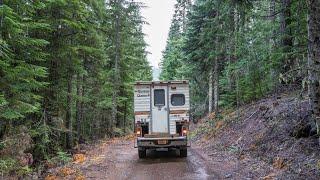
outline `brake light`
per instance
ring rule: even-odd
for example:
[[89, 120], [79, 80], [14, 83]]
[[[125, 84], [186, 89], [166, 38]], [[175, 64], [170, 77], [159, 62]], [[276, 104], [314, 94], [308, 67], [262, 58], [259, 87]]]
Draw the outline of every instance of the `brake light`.
[[142, 131], [141, 127], [137, 127], [136, 130], [136, 134], [139, 138], [141, 136], [142, 132]]
[[187, 136], [188, 131], [187, 127], [182, 127], [182, 136]]

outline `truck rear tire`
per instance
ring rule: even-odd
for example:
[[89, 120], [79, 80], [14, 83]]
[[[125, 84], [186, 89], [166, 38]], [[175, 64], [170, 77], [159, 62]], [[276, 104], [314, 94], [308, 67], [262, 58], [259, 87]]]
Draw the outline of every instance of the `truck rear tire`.
[[146, 150], [138, 150], [138, 155], [140, 159], [147, 157], [146, 156]]
[[187, 157], [187, 148], [182, 148], [184, 149], [180, 149], [180, 157]]

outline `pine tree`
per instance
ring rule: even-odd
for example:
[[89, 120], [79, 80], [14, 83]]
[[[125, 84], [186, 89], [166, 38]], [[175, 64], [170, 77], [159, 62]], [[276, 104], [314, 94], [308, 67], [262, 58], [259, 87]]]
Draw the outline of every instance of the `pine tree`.
[[34, 11], [42, 8], [43, 3], [39, 2], [27, 3], [27, 1], [4, 1], [0, 8], [1, 20], [0, 27], [0, 51], [0, 91], [0, 119], [8, 122], [9, 123], [13, 120], [23, 119], [27, 114], [40, 111], [41, 103], [41, 97], [38, 93], [46, 84], [43, 80], [47, 75], [47, 71], [45, 67], [37, 65], [41, 62], [45, 61], [47, 57], [45, 52], [43, 52], [44, 47], [49, 43], [42, 39], [37, 37], [34, 33], [42, 29], [46, 29], [47, 27], [46, 23], [35, 22], [31, 20], [35, 15]]
[[319, 72], [320, 58], [320, 8], [320, 2], [316, 0], [310, 0], [308, 3], [308, 41], [309, 39], [308, 48], [308, 52], [309, 84], [309, 94], [310, 100], [309, 100], [312, 111], [312, 115], [315, 120], [317, 128], [317, 133], [320, 134], [320, 93], [319, 95], [320, 89], [320, 76]]
[[162, 71], [160, 75], [160, 79], [166, 80], [183, 79], [183, 74], [182, 76], [179, 72], [179, 66], [180, 68], [182, 64], [181, 62], [183, 58], [182, 49], [183, 40], [183, 36], [186, 30], [187, 24], [187, 14], [191, 6], [191, 1], [189, 0], [177, 0], [176, 4], [175, 5], [175, 10], [171, 24], [171, 25], [168, 36], [166, 48], [164, 52], [163, 53], [163, 58], [161, 64], [162, 68], [161, 66]]
[[[132, 1], [119, 0], [115, 6], [102, 0], [92, 0], [26, 1], [21, 0], [17, 1], [1, 1], [0, 12], [1, 37], [0, 42], [0, 72], [1, 76], [0, 95], [0, 134], [2, 138], [11, 123], [19, 119], [21, 125], [30, 127], [30, 132], [33, 136], [35, 145], [34, 152], [39, 159], [48, 158], [47, 154], [51, 154], [61, 149], [69, 149], [78, 143], [107, 136], [122, 135], [126, 130], [131, 128], [133, 93], [132, 83], [137, 80], [151, 80], [151, 68], [147, 60], [146, 45], [142, 31], [143, 19], [140, 12], [143, 5]], [[113, 107], [113, 95], [116, 91], [116, 100]], [[114, 65], [117, 58], [118, 68]], [[7, 127], [2, 123], [7, 121]], [[112, 111], [115, 106], [117, 111]], [[115, 26], [118, 21], [119, 27]], [[113, 80], [117, 77], [118, 81]]]

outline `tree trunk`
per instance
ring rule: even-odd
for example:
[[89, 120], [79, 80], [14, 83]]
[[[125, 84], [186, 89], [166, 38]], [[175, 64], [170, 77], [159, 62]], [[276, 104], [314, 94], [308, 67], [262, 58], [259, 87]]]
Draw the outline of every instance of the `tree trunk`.
[[119, 69], [121, 48], [120, 45], [121, 42], [120, 37], [120, 12], [119, 14], [120, 8], [120, 1], [116, 0], [114, 0], [116, 10], [115, 19], [115, 52], [115, 64], [114, 69], [115, 67], [114, 74], [114, 87], [112, 99], [112, 117], [111, 128], [113, 131], [114, 127], [114, 126], [117, 122], [117, 102], [119, 87], [120, 73]]
[[[270, 52], [269, 50], [270, 56], [270, 62], [271, 64], [273, 60], [271, 55], [274, 51], [276, 47], [276, 33], [277, 33], [275, 28], [273, 28], [271, 37], [270, 38]], [[270, 18], [269, 18], [272, 24], [275, 24], [276, 22], [276, 0], [271, 0], [270, 5]], [[271, 67], [270, 69], [270, 73], [273, 80], [274, 87], [276, 92], [278, 91], [278, 75], [275, 69], [276, 68]]]
[[218, 114], [218, 109], [219, 93], [219, 70], [218, 63], [218, 59], [216, 56], [214, 63], [214, 70], [213, 85], [214, 101], [214, 111], [217, 116]]
[[210, 70], [209, 77], [209, 88], [208, 92], [209, 106], [208, 112], [211, 113], [213, 112], [213, 103], [214, 105], [213, 98], [213, 74], [212, 70]]
[[312, 111], [312, 115], [316, 122], [318, 136], [320, 133], [320, 78], [320, 72], [319, 74], [320, 66], [320, 7], [320, 0], [309, 0], [308, 8], [309, 12], [308, 17], [308, 57], [309, 89], [309, 101]]
[[[5, 14], [1, 13], [0, 16], [0, 40], [1, 40], [5, 37], [4, 34], [3, 27], [2, 29], [3, 23], [3, 17], [4, 19], [3, 15]], [[0, 77], [4, 76], [4, 74], [3, 69], [2, 71], [0, 67]], [[3, 6], [3, 0], [0, 0], [0, 7]], [[0, 52], [1, 55], [3, 53], [1, 52]], [[1, 134], [1, 130], [0, 128], [0, 132]], [[2, 121], [1, 118], [0, 121]], [[1, 125], [0, 127], [1, 129]]]
[[[51, 42], [50, 40], [50, 45], [47, 50], [48, 51], [52, 53], [52, 57], [50, 59], [49, 57], [48, 66], [48, 73], [47, 82], [51, 82], [48, 86], [44, 91], [44, 96], [43, 94], [44, 100], [44, 109], [46, 113], [47, 117], [47, 121], [48, 125], [53, 125], [53, 118], [57, 118], [59, 115], [59, 106], [57, 102], [58, 100], [58, 94], [57, 89], [61, 79], [62, 79], [61, 74], [59, 71], [61, 68], [61, 62], [62, 60], [58, 57], [53, 54], [56, 54], [58, 50], [59, 52], [59, 48], [63, 42], [61, 42], [62, 36], [62, 30], [63, 29], [59, 28], [55, 31], [51, 32], [52, 40]], [[57, 10], [57, 11], [50, 13], [50, 14], [54, 19], [58, 19], [62, 18], [61, 10]]]
[[69, 70], [67, 77], [67, 102], [66, 119], [66, 126], [68, 130], [66, 140], [66, 147], [67, 149], [71, 149], [72, 147], [73, 138], [72, 135], [72, 78], [72, 72]]
[[81, 129], [82, 117], [82, 113], [83, 109], [82, 108], [83, 88], [83, 75], [80, 75], [78, 72], [77, 77], [77, 93], [76, 110], [76, 114], [77, 132], [77, 137], [78, 143], [80, 143], [81, 135]]
[[123, 124], [123, 132], [126, 133], [126, 126], [127, 112], [127, 101], [123, 102], [125, 103], [124, 108]]
[[[80, 113], [81, 118], [80, 135], [84, 135], [86, 132], [86, 115], [85, 117], [86, 113], [87, 107], [83, 100], [82, 100], [80, 104], [81, 106], [81, 115]], [[86, 75], [82, 75], [82, 91], [81, 93], [82, 97], [86, 97], [86, 91], [87, 77]], [[83, 67], [85, 71], [89, 72], [88, 62], [87, 57], [85, 57], [83, 63]], [[92, 125], [90, 122], [90, 130], [91, 132], [91, 127]], [[88, 120], [91, 122], [91, 119]]]
[[288, 27], [290, 26], [292, 21], [291, 18], [291, 5], [292, 0], [281, 0], [281, 12], [280, 21], [281, 25], [280, 27], [280, 31], [282, 35], [281, 42], [283, 50], [283, 52], [285, 55], [284, 59], [284, 63], [283, 72], [285, 73], [290, 70], [292, 65], [293, 65], [293, 58], [290, 54], [290, 51], [291, 53], [293, 47], [293, 43], [292, 28]]
[[[3, 20], [3, 16], [1, 12], [0, 17], [0, 35], [1, 37], [0, 38], [2, 39], [2, 28]], [[0, 6], [4, 5], [3, 4], [3, 0], [0, 0]]]
[[[231, 64], [236, 61], [236, 36], [235, 38], [237, 27], [237, 15], [235, 7], [231, 7], [229, 11], [230, 25], [229, 23], [230, 29], [229, 40], [227, 43], [227, 54], [228, 62]], [[233, 78], [234, 78], [233, 74], [235, 73], [233, 72], [229, 72], [227, 73], [228, 83], [228, 90], [231, 91], [233, 90], [235, 82]]]
[[182, 29], [183, 33], [185, 33], [187, 28], [187, 11], [189, 10], [192, 3], [191, 0], [186, 0], [185, 2], [184, 0], [183, 9], [182, 16], [183, 20], [182, 25]]
[[[270, 5], [270, 18], [269, 18], [273, 25], [274, 24], [276, 23], [275, 19], [276, 21], [276, 2], [275, 0], [271, 0]], [[276, 32], [274, 28], [272, 31], [272, 37], [270, 38], [272, 46], [273, 47], [275, 47], [276, 39], [275, 40], [276, 34]]]

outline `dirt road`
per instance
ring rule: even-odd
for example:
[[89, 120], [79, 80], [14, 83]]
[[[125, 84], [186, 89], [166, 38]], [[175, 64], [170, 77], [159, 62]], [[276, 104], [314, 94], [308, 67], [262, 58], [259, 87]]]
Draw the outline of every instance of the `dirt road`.
[[206, 160], [198, 153], [196, 149], [190, 148], [188, 154], [188, 158], [180, 158], [178, 152], [172, 151], [168, 152], [148, 151], [146, 159], [138, 159], [137, 150], [133, 146], [133, 140], [116, 140], [111, 143], [107, 143], [100, 148], [98, 152], [94, 152], [94, 155], [87, 160], [87, 162], [79, 166], [78, 168], [87, 179], [137, 179], [141, 180], [174, 179], [217, 179], [214, 172], [210, 169], [208, 167]]

